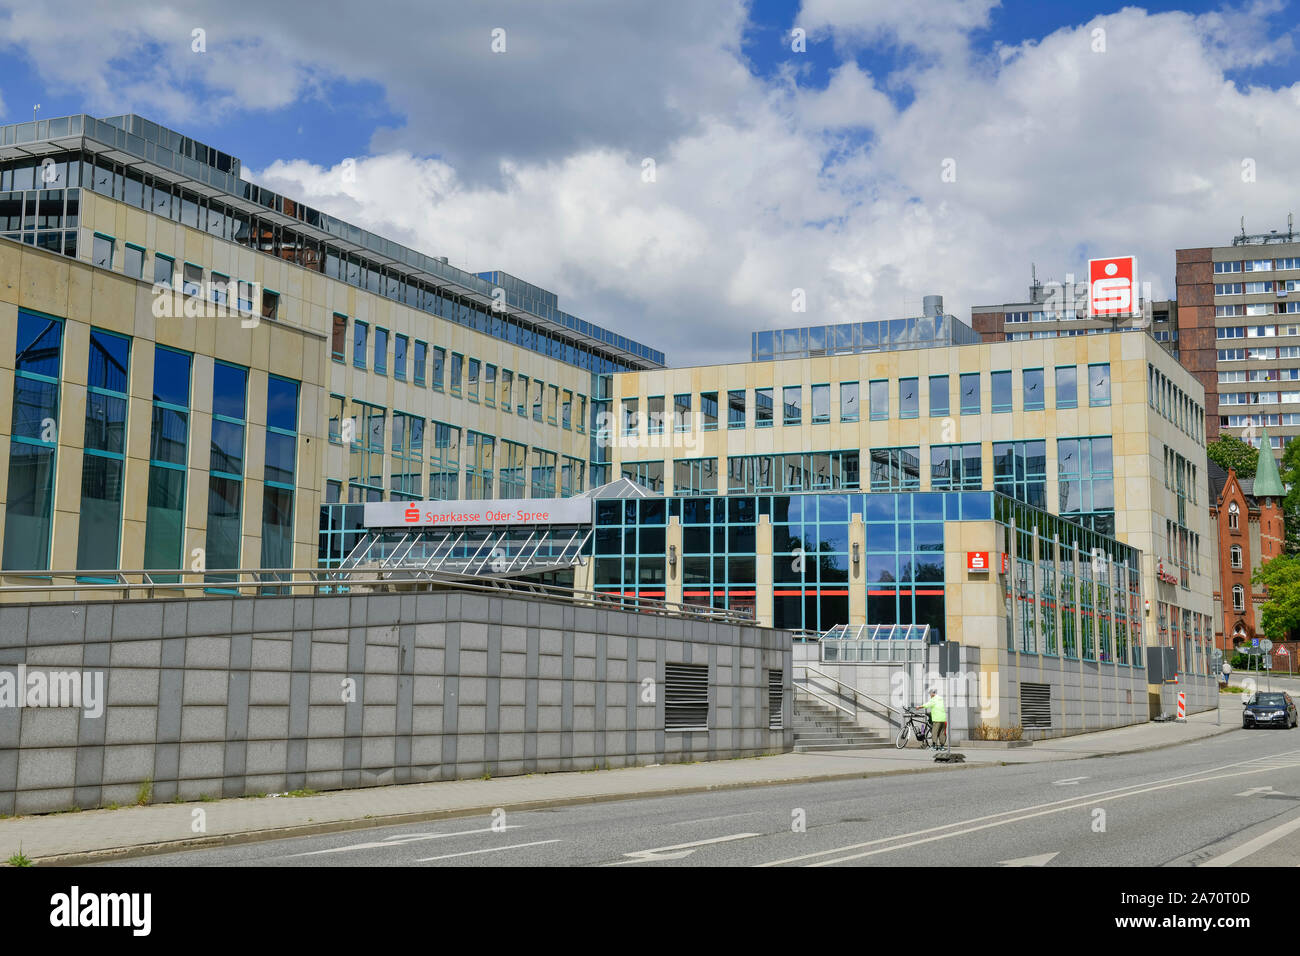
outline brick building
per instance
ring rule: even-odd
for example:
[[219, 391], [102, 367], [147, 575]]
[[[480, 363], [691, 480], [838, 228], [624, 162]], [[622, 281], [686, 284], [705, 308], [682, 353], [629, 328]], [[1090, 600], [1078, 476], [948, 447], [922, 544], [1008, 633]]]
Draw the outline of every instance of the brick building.
[[[1282, 500], [1285, 494], [1275, 461], [1270, 454], [1261, 453], [1256, 477], [1252, 480], [1239, 478], [1233, 468], [1226, 471], [1211, 461], [1208, 468], [1211, 502], [1211, 519], [1217, 530], [1218, 554], [1218, 579], [1214, 597], [1215, 642], [1228, 654], [1235, 644], [1249, 643], [1252, 638], [1263, 635], [1258, 631], [1258, 607], [1268, 599], [1267, 591], [1251, 583], [1252, 576], [1264, 562], [1283, 553], [1284, 535]], [[1268, 447], [1267, 430], [1262, 433], [1261, 446]]]

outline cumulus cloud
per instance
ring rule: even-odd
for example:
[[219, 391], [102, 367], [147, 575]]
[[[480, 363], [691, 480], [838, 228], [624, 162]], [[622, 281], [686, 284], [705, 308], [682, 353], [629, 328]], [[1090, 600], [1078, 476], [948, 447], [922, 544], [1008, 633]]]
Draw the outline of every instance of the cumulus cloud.
[[[744, 359], [752, 329], [916, 314], [924, 294], [944, 293], [948, 310], [968, 319], [970, 306], [1021, 299], [1034, 261], [1045, 279], [1083, 270], [1090, 255], [1135, 253], [1156, 298], [1171, 296], [1175, 248], [1226, 242], [1243, 214], [1253, 232], [1280, 226], [1300, 198], [1293, 168], [1300, 146], [1300, 87], [1242, 86], [1227, 74], [1290, 57], [1288, 41], [1269, 24], [1274, 2], [1197, 15], [1124, 9], [983, 55], [970, 40], [998, 11], [987, 0], [940, 0], [922, 5], [840, 0], [807, 0], [794, 21], [839, 51], [825, 86], [807, 86], [796, 53], [767, 79], [754, 76], [740, 52], [746, 10], [738, 4], [667, 3], [608, 12], [594, 0], [560, 4], [478, 3], [474, 15], [411, 13], [414, 7], [380, 6], [373, 18], [404, 29], [366, 32], [325, 14], [304, 22], [270, 7], [258, 11], [259, 37], [240, 52], [250, 76], [233, 79], [206, 65], [181, 93], [262, 108], [317, 95], [331, 77], [378, 82], [405, 125], [339, 151], [358, 155], [353, 179], [340, 168], [294, 157], [246, 173], [272, 188], [475, 271], [502, 269], [557, 292], [565, 309], [664, 349], [675, 364]], [[915, 52], [902, 76], [912, 95], [902, 107], [883, 94], [901, 77], [873, 75], [857, 61], [861, 51], [880, 43]], [[65, 69], [98, 95], [114, 97], [103, 61], [78, 23], [70, 46], [86, 59]], [[108, 34], [108, 48], [121, 50], [197, 20], [158, 12], [143, 33]], [[491, 26], [506, 24], [509, 52], [482, 66]], [[260, 88], [253, 62], [271, 55], [275, 91]], [[164, 57], [153, 76], [171, 76], [183, 66]], [[791, 311], [794, 289], [805, 291], [807, 312]], [[228, 22], [248, 22], [237, 4]]]

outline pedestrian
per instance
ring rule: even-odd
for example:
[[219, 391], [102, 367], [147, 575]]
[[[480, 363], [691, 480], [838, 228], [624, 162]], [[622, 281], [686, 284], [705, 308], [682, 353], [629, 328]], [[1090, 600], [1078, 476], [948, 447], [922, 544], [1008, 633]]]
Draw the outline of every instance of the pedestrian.
[[928, 713], [932, 727], [931, 739], [934, 749], [939, 750], [947, 739], [947, 718], [945, 705], [943, 699], [938, 693], [937, 689], [931, 689], [930, 698], [922, 706]]

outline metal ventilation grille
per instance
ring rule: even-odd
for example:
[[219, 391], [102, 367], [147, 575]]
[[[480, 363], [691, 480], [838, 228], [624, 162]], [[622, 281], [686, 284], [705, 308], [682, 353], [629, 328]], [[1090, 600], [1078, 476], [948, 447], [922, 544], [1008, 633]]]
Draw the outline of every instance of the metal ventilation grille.
[[1051, 724], [1051, 685], [1032, 683], [1020, 683], [1020, 701], [1021, 723], [1023, 728], [1049, 728]]
[[784, 693], [782, 668], [768, 671], [769, 730], [783, 730], [783, 705]]
[[709, 706], [708, 702], [709, 674], [707, 665], [687, 664], [665, 664], [665, 729], [669, 731], [691, 731], [708, 729]]

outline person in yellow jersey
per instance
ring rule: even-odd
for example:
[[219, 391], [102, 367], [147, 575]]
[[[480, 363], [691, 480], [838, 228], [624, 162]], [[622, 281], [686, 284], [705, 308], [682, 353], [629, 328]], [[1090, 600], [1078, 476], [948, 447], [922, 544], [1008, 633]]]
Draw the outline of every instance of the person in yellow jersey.
[[947, 720], [946, 709], [943, 699], [936, 689], [931, 689], [929, 700], [921, 706], [928, 712], [931, 723], [931, 741], [935, 750], [940, 749], [947, 738]]

